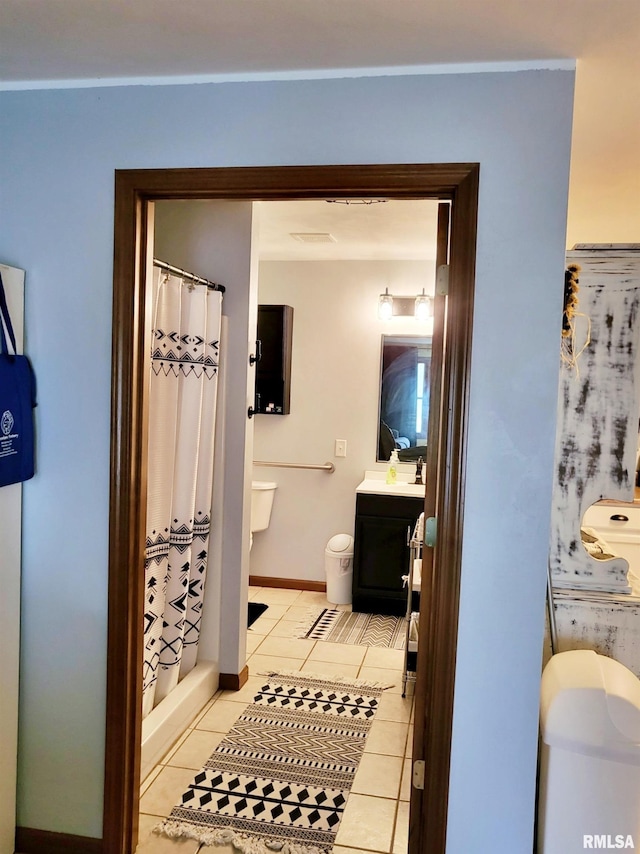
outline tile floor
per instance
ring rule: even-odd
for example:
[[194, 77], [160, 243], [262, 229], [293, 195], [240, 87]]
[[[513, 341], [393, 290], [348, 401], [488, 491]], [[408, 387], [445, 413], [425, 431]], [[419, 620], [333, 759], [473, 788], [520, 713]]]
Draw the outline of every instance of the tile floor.
[[267, 669], [308, 671], [329, 676], [338, 675], [382, 681], [394, 685], [384, 693], [372, 727], [336, 839], [334, 854], [403, 854], [407, 851], [410, 759], [413, 728], [413, 698], [411, 684], [406, 699], [401, 696], [403, 651], [292, 638], [295, 629], [312, 609], [328, 606], [324, 594], [305, 591], [250, 587], [249, 598], [267, 604], [269, 609], [248, 629], [247, 644], [249, 679], [239, 692], [219, 691], [142, 785], [140, 805], [140, 840], [136, 854], [226, 854], [235, 850], [225, 846], [202, 846], [195, 840], [171, 840], [150, 832], [160, 818], [167, 816], [197, 770], [201, 767], [250, 700], [260, 679], [257, 674]]

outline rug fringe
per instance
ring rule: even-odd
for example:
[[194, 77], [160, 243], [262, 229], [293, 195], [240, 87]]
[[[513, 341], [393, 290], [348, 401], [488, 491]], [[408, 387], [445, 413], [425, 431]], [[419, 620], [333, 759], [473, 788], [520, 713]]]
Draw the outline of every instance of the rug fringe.
[[238, 833], [229, 828], [197, 828], [190, 824], [173, 820], [169, 818], [161, 822], [152, 829], [158, 835], [162, 834], [170, 838], [194, 839], [205, 845], [231, 845], [241, 854], [272, 854], [276, 852], [280, 854], [330, 854], [332, 846], [320, 848], [316, 846], [309, 846], [286, 842], [264, 840]]
[[297, 638], [305, 638], [307, 634], [314, 624], [324, 609], [313, 607], [315, 608], [310, 608], [306, 616], [296, 624], [292, 632], [292, 637]]
[[375, 689], [386, 690], [395, 686], [396, 682], [383, 682], [374, 680], [360, 679], [352, 677], [335, 675], [312, 671], [279, 670], [275, 671], [260, 671], [257, 675], [272, 678], [301, 678], [314, 679], [344, 685], [348, 685], [362, 689], [370, 688]]

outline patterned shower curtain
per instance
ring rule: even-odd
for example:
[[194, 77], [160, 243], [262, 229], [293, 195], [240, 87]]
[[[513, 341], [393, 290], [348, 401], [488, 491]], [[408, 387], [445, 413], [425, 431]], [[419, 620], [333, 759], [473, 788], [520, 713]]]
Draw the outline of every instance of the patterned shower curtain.
[[179, 278], [156, 269], [157, 292], [153, 330], [149, 404], [149, 460], [145, 568], [145, 607], [143, 683], [143, 716], [149, 713], [195, 665], [199, 637], [212, 509], [213, 465], [222, 293], [185, 283]]

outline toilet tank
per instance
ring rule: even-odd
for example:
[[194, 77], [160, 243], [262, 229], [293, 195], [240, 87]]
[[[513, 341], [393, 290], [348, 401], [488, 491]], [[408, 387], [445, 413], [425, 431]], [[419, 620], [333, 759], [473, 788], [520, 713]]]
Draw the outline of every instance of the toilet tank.
[[269, 525], [275, 491], [277, 487], [276, 482], [258, 481], [252, 481], [251, 504], [251, 531], [254, 532], [265, 530]]

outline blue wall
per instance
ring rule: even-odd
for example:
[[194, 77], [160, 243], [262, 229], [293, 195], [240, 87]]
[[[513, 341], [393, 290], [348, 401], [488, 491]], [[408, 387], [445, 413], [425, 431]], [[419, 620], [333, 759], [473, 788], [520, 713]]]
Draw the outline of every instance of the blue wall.
[[477, 274], [459, 646], [456, 685], [448, 852], [510, 854], [531, 850], [536, 757], [538, 695], [551, 489], [573, 84], [572, 71], [511, 73], [16, 92], [0, 94], [3, 145], [0, 179], [4, 192], [0, 260], [26, 269], [26, 342], [39, 378], [39, 471], [24, 491], [24, 555], [19, 820], [20, 825], [91, 836], [101, 835], [107, 593], [110, 346], [114, 168], [300, 164], [480, 161], [481, 171]]

